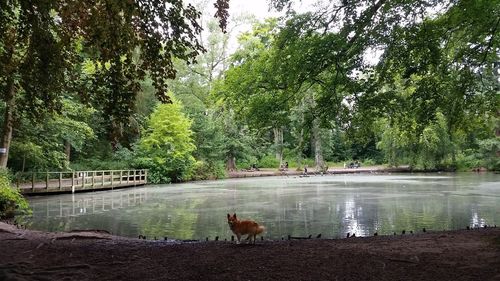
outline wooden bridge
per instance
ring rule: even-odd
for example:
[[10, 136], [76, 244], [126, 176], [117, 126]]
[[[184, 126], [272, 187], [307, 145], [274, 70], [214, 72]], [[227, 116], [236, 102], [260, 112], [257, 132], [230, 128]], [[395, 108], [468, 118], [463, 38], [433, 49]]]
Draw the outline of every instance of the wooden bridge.
[[147, 182], [147, 176], [148, 170], [143, 169], [137, 170], [112, 170], [90, 171], [54, 172], [43, 172], [23, 173], [16, 175], [14, 184], [26, 195], [51, 194], [56, 193], [70, 193], [91, 191], [104, 190], [145, 185]]

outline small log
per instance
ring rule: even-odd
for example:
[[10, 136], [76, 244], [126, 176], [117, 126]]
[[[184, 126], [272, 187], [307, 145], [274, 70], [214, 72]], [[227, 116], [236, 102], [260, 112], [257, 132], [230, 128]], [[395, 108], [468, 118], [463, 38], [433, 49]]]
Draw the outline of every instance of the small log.
[[190, 239], [185, 239], [187, 240], [182, 240], [182, 242], [198, 242], [198, 240]]
[[289, 236], [289, 239], [287, 240], [295, 239], [299, 240], [304, 239], [311, 239], [312, 237], [312, 235], [307, 236], [309, 237], [299, 237]]

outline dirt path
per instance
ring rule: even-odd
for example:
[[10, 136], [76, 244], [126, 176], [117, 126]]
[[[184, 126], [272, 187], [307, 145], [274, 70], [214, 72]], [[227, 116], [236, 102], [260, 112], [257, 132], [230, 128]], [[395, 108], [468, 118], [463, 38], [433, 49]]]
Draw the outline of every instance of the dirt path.
[[50, 233], [17, 229], [13, 226], [0, 223], [0, 280], [500, 280], [500, 229], [496, 228], [428, 233], [401, 236], [385, 236], [331, 240], [322, 239], [282, 241], [258, 241], [257, 245], [238, 245], [228, 242], [179, 243], [160, 241], [149, 241], [112, 236], [101, 232]]
[[[275, 176], [304, 176], [304, 172], [291, 169], [281, 171], [277, 169], [262, 168], [264, 169], [254, 170], [252, 171], [248, 170], [244, 170], [232, 171], [228, 172], [228, 178], [239, 178], [252, 177]], [[388, 168], [384, 166], [368, 166], [370, 167], [350, 168], [329, 168], [325, 174], [343, 174], [366, 173], [393, 173], [410, 172], [410, 170], [407, 166], [396, 168]], [[310, 169], [307, 174], [307, 176], [321, 175], [323, 174], [312, 169]]]

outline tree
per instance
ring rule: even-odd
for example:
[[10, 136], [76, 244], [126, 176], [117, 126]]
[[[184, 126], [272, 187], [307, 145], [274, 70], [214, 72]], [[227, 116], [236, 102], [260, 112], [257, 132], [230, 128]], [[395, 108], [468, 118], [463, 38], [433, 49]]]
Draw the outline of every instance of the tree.
[[240, 37], [240, 44], [244, 46], [231, 57], [231, 65], [225, 73], [223, 83], [219, 83], [214, 93], [229, 106], [234, 109], [237, 119], [249, 125], [250, 129], [271, 130], [273, 134], [276, 159], [281, 163], [283, 159], [283, 140], [284, 128], [289, 122], [288, 115], [290, 103], [282, 93], [283, 89], [275, 89], [270, 81], [274, 75], [273, 70], [269, 66], [270, 49], [277, 29], [277, 19], [268, 19], [263, 23], [255, 24], [252, 32], [244, 34]]
[[[300, 14], [293, 11], [290, 0], [271, 1], [278, 7], [289, 9], [287, 22], [279, 31], [268, 49], [268, 56], [258, 65], [267, 65], [259, 70], [260, 84], [271, 85], [266, 91], [270, 93], [282, 90], [282, 98], [296, 104], [300, 99], [296, 95], [307, 95], [306, 89], [317, 87], [314, 96], [315, 112], [325, 123], [333, 120], [346, 128], [350, 135], [362, 140], [361, 147], [369, 148], [374, 145], [374, 132], [370, 129], [377, 118], [388, 117], [390, 126], [396, 125], [407, 135], [409, 159], [422, 163], [417, 156], [421, 153], [443, 160], [444, 154], [449, 155], [454, 163], [460, 136], [472, 132], [477, 124], [469, 120], [489, 120], [498, 106], [498, 99], [493, 98], [498, 91], [498, 84], [493, 74], [494, 62], [498, 60], [498, 16], [500, 6], [497, 1], [443, 1], [438, 9], [435, 1], [401, 1], [395, 0], [326, 2], [315, 12]], [[376, 68], [364, 58], [368, 51], [375, 49], [384, 50], [384, 55]], [[438, 140], [450, 144], [451, 151], [439, 151], [444, 146], [435, 147], [432, 143]], [[259, 92], [242, 83], [248, 91]]]
[[[153, 81], [157, 96], [163, 102], [169, 102], [167, 91], [168, 80], [176, 77], [172, 59], [176, 58], [193, 63], [198, 53], [204, 50], [196, 37], [202, 30], [198, 22], [200, 14], [191, 4], [185, 6], [183, 0], [171, 0], [166, 3], [160, 0], [138, 0], [134, 1], [100, 0], [96, 2], [78, 1], [29, 1], [3, 1], [0, 5], [0, 82], [2, 97], [6, 104], [1, 146], [6, 151], [0, 154], [0, 167], [6, 167], [16, 112], [27, 112], [39, 118], [45, 112], [61, 111], [61, 95], [66, 91], [80, 93], [85, 100], [96, 100], [111, 120], [111, 131], [116, 130], [119, 123], [125, 121], [132, 112], [135, 97], [140, 89], [139, 81], [143, 80], [148, 73]], [[80, 76], [69, 77], [84, 59], [94, 64], [95, 72], [82, 81]], [[216, 4], [221, 25], [224, 29], [227, 16], [227, 1], [219, 0]], [[87, 57], [78, 55], [83, 51]]]
[[33, 123], [28, 116], [22, 116], [18, 117], [18, 127], [14, 128], [14, 133], [16, 136], [12, 143], [12, 153], [9, 166], [15, 170], [24, 172], [26, 170], [37, 171], [53, 169], [61, 170], [68, 167], [70, 159], [70, 150], [80, 152], [86, 143], [94, 139], [95, 135], [93, 129], [88, 125], [91, 115], [96, 111], [66, 98], [63, 102], [62, 114], [55, 114], [47, 118], [44, 123]]
[[172, 104], [159, 104], [149, 119], [147, 128], [139, 142], [139, 157], [137, 164], [144, 168], [150, 168], [151, 182], [157, 183], [178, 182], [189, 178], [191, 169], [195, 161], [192, 154], [196, 147], [193, 142], [191, 127], [192, 121], [184, 116], [182, 112], [182, 105], [174, 100]]

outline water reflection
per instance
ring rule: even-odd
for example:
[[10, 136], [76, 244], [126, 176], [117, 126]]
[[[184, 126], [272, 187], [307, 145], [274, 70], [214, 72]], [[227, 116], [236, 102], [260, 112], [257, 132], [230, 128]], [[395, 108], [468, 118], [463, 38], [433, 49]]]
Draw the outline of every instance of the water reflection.
[[371, 235], [375, 232], [382, 234], [412, 230], [416, 231], [424, 228], [437, 230], [463, 228], [467, 226], [500, 224], [500, 175], [488, 174], [444, 175], [344, 175], [304, 178], [280, 177], [215, 181], [184, 184], [155, 186], [90, 193], [30, 198], [33, 211], [30, 228], [50, 231], [80, 229], [103, 229], [119, 235], [136, 237], [141, 234], [151, 238], [169, 237], [183, 239], [201, 239], [218, 236], [223, 239], [231, 236], [225, 217], [228, 212], [235, 212], [241, 217], [254, 219], [267, 226], [265, 236], [277, 239], [288, 235], [299, 236], [316, 235], [320, 233], [325, 237], [344, 237], [347, 232], [362, 236]]

